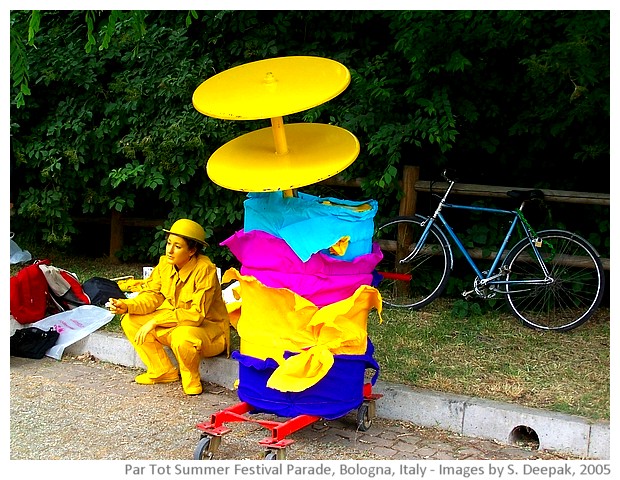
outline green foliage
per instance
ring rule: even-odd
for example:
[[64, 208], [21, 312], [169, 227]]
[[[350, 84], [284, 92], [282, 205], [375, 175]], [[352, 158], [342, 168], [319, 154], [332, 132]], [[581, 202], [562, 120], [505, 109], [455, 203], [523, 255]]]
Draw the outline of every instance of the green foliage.
[[483, 314], [482, 309], [479, 303], [478, 303], [461, 299], [454, 301], [451, 312], [451, 315], [456, 318], [462, 319]]
[[[18, 30], [15, 26], [15, 17], [11, 14], [10, 45], [10, 60], [12, 88], [17, 90], [14, 99], [15, 104], [18, 108], [25, 105], [25, 96], [30, 95], [28, 65], [25, 43]], [[32, 15], [33, 19], [28, 29], [28, 44], [30, 44], [32, 38], [38, 29], [39, 21], [38, 11], [34, 11]]]
[[[203, 116], [191, 106], [192, 92], [207, 78], [230, 67], [264, 58], [291, 55], [317, 55], [335, 59], [350, 68], [352, 82], [345, 92], [331, 101], [285, 118], [285, 122], [306, 121], [336, 124], [353, 132], [361, 143], [360, 157], [343, 174], [348, 178], [364, 178], [362, 197], [379, 200], [379, 221], [396, 213], [400, 194], [399, 178], [404, 164], [420, 164], [423, 177], [433, 180], [444, 166], [455, 166], [464, 182], [607, 192], [609, 157], [609, 11], [235, 11], [11, 11], [11, 199], [17, 209], [10, 228], [40, 241], [69, 245], [78, 230], [72, 219], [79, 216], [107, 216], [115, 210], [129, 217], [162, 218], [168, 225], [183, 215], [205, 224], [214, 253], [227, 262], [231, 258], [216, 245], [242, 225], [244, 194], [223, 189], [209, 181], [204, 168], [211, 153], [229, 140], [268, 123], [223, 121]], [[158, 256], [164, 234], [144, 229], [122, 253], [122, 259]], [[472, 231], [471, 242], [480, 243], [495, 232], [492, 224], [487, 232]], [[608, 211], [600, 211], [598, 224], [608, 224]], [[604, 233], [597, 243], [609, 242]]]

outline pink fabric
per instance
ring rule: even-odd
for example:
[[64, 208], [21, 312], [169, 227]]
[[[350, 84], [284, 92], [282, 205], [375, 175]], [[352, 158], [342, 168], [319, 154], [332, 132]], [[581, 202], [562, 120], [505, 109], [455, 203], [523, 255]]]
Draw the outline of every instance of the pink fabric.
[[320, 307], [343, 300], [351, 296], [361, 285], [372, 285], [372, 272], [383, 257], [378, 244], [373, 244], [372, 253], [360, 256], [350, 261], [340, 260], [322, 253], [314, 253], [307, 262], [302, 262], [288, 244], [283, 240], [263, 231], [255, 230], [246, 233], [241, 230], [220, 244], [229, 248], [242, 265], [241, 270], [242, 275], [253, 276], [266, 286], [272, 288], [286, 288], [303, 297]]

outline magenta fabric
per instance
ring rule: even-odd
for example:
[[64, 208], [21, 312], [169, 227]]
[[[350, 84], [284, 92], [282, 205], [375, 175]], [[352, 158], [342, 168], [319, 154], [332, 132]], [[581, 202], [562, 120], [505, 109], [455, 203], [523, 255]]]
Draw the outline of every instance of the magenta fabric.
[[253, 276], [266, 286], [272, 288], [286, 288], [303, 297], [320, 307], [343, 300], [352, 296], [360, 285], [371, 285], [373, 281], [373, 271], [382, 258], [381, 250], [377, 244], [373, 244], [371, 253], [359, 256], [350, 261], [340, 260], [322, 253], [314, 253], [306, 262], [302, 262], [297, 255], [285, 241], [266, 232], [255, 230], [248, 232], [240, 230], [220, 244], [229, 248], [241, 264], [241, 274]]

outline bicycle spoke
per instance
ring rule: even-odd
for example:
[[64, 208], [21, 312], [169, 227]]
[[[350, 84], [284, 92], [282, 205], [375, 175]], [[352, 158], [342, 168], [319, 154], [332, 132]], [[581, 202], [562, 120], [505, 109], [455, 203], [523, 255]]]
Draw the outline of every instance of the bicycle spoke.
[[528, 326], [539, 329], [565, 331], [576, 327], [586, 321], [600, 304], [604, 283], [604, 276], [601, 263], [591, 247], [582, 239], [567, 232], [557, 231], [541, 232], [542, 244], [537, 250], [543, 258], [551, 281], [543, 285], [544, 275], [536, 260], [535, 252], [529, 243], [521, 242], [509, 254], [506, 261], [509, 271], [507, 278], [509, 282], [532, 281], [541, 280], [539, 284], [521, 288], [521, 284], [510, 284], [507, 290], [507, 300], [512, 312]]
[[419, 239], [424, 229], [421, 225], [423, 219], [419, 217], [399, 217], [388, 222], [379, 227], [376, 238], [380, 245], [384, 256], [377, 269], [382, 278], [379, 288], [385, 305], [395, 307], [420, 308], [439, 296], [445, 287], [448, 279], [451, 262], [450, 252], [447, 246], [447, 240], [441, 231], [436, 228], [432, 228], [421, 251], [405, 264], [401, 264], [400, 260], [407, 257], [413, 250]]

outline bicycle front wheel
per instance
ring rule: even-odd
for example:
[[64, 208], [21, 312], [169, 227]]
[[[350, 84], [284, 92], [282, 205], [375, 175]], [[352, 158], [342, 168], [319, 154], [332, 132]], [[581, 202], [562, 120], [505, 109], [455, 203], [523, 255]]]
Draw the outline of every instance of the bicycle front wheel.
[[444, 233], [436, 226], [432, 227], [420, 252], [405, 264], [399, 262], [411, 253], [418, 242], [424, 230], [422, 223], [426, 218], [417, 215], [412, 217], [397, 217], [379, 226], [376, 235], [376, 240], [379, 244], [383, 253], [383, 259], [377, 267], [377, 271], [382, 277], [379, 288], [385, 306], [419, 309], [431, 302], [441, 294], [446, 287], [452, 265], [452, 256], [448, 241]]
[[[541, 330], [567, 331], [577, 327], [587, 321], [600, 305], [605, 285], [605, 277], [601, 260], [592, 246], [580, 236], [561, 230], [540, 231], [537, 246], [532, 246], [527, 238], [516, 244], [507, 255], [504, 265], [507, 269], [507, 302], [512, 313], [528, 327]], [[549, 274], [548, 283], [538, 282], [546, 277], [534, 253], [534, 247], [542, 257]]]

